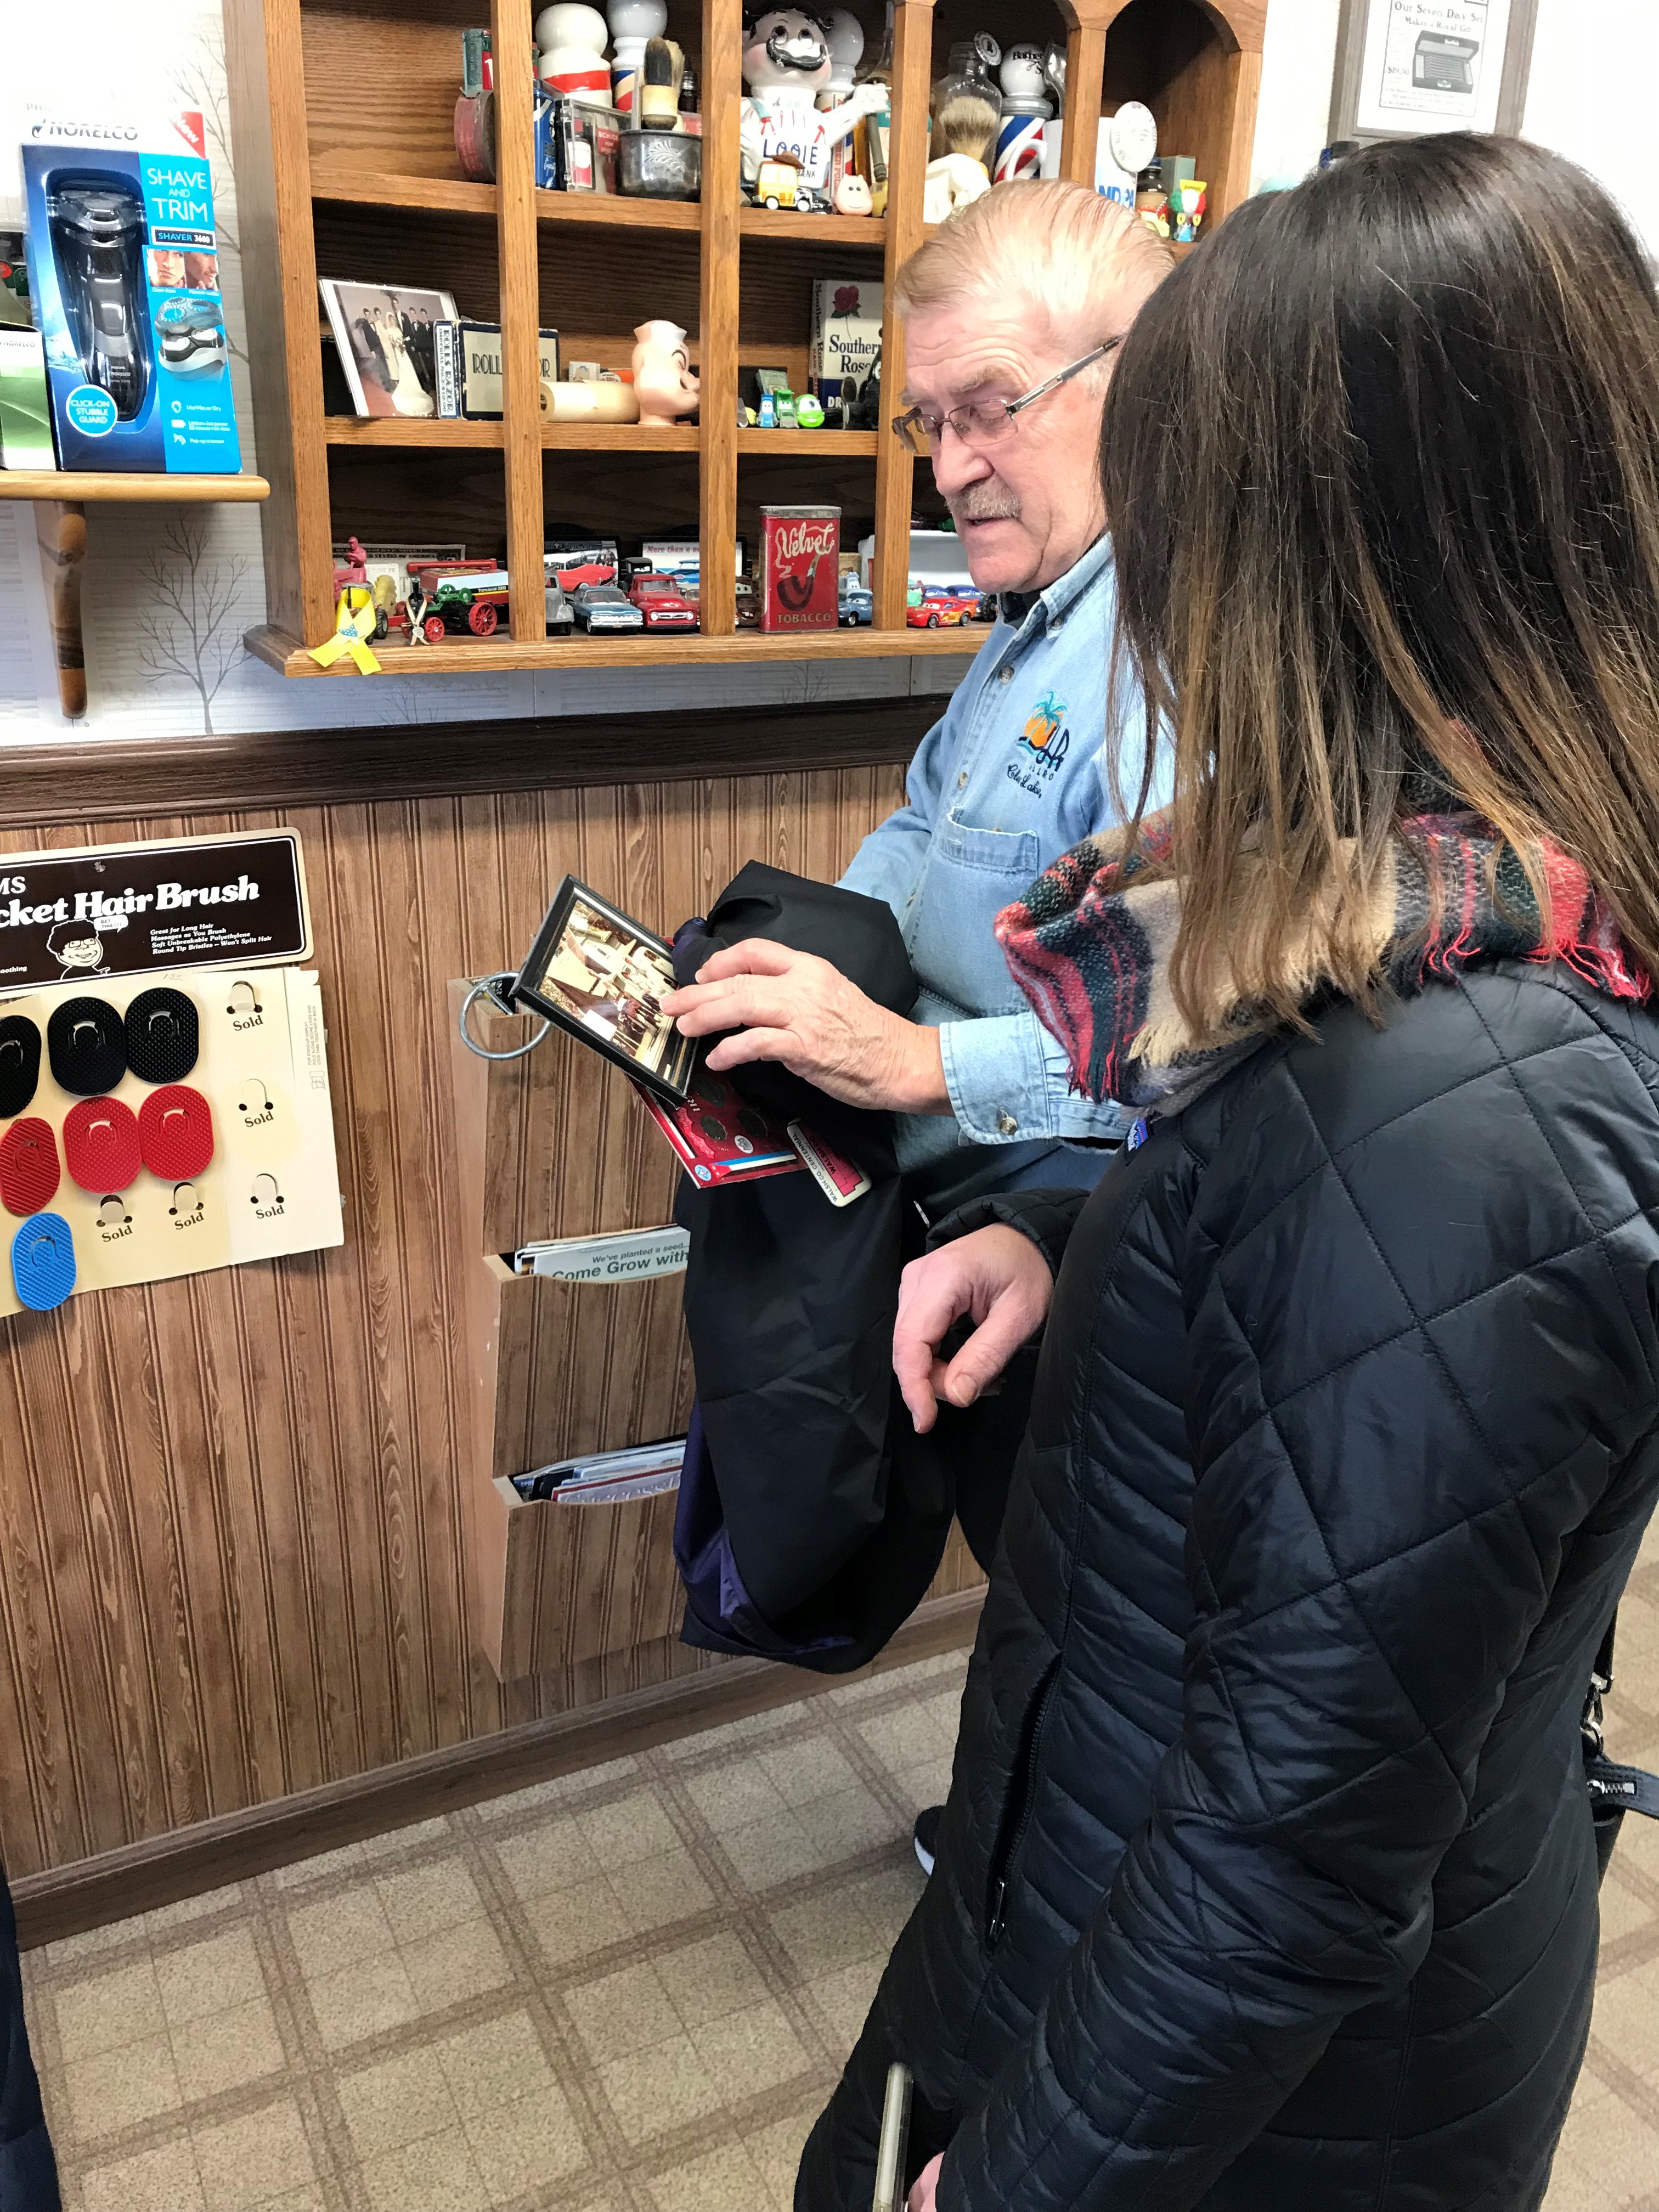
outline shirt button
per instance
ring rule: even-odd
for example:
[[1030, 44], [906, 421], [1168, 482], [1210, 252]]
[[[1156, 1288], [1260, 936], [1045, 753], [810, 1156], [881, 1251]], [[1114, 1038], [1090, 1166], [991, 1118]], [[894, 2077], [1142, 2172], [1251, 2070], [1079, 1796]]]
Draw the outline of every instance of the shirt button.
[[999, 671], [999, 681], [1004, 684], [1010, 682], [1012, 677], [1013, 672], [1012, 665], [1006, 665]]
[[1012, 1136], [1018, 1133], [1018, 1124], [1016, 1119], [1005, 1109], [999, 1109], [996, 1118], [996, 1126], [1000, 1133], [1006, 1136]]
[[958, 775], [957, 781], [957, 787], [960, 789], [965, 787], [969, 779], [967, 772], [963, 770]]

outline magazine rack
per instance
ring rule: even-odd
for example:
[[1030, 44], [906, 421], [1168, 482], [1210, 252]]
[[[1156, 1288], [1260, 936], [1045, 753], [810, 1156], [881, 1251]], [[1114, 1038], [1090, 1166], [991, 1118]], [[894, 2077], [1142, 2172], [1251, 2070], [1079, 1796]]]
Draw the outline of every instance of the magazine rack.
[[[522, 1059], [489, 1062], [465, 1050], [454, 1022], [467, 984], [450, 984], [460, 1270], [471, 1392], [471, 1462], [462, 1472], [470, 1515], [475, 1619], [483, 1650], [504, 1681], [632, 1649], [678, 1632], [683, 1599], [672, 1554], [673, 1492], [611, 1505], [524, 1500], [510, 1477], [554, 1460], [683, 1433], [693, 1393], [678, 1273], [628, 1285], [573, 1284], [513, 1273], [507, 1256], [526, 1242], [666, 1223], [678, 1171], [665, 1146], [632, 1102], [620, 1124], [609, 1110], [623, 1080], [592, 1053], [556, 1036]], [[981, 1577], [955, 1528], [929, 1595], [934, 1598], [975, 1588]], [[526, 1042], [534, 1024], [475, 1006], [470, 1020], [480, 1044], [497, 1052]], [[569, 1169], [585, 1132], [592, 1138], [581, 1171]]]
[[[702, 203], [687, 204], [533, 189], [531, 97], [496, 99], [498, 185], [462, 181], [452, 143], [462, 29], [482, 15], [464, 0], [432, 0], [414, 13], [386, 0], [226, 0], [227, 34], [245, 255], [263, 280], [246, 288], [258, 453], [272, 488], [264, 514], [268, 622], [248, 635], [249, 649], [288, 675], [319, 674], [307, 651], [333, 629], [332, 545], [354, 532], [365, 541], [457, 542], [538, 577], [548, 526], [626, 537], [697, 529], [703, 550], [700, 633], [546, 637], [540, 591], [514, 596], [509, 634], [380, 650], [383, 665], [401, 676], [599, 665], [799, 659], [802, 640], [736, 627], [732, 543], [755, 544], [761, 503], [827, 501], [842, 506], [843, 546], [874, 530], [874, 625], [813, 635], [816, 657], [963, 653], [972, 636], [905, 627], [911, 511], [939, 512], [931, 481], [885, 432], [744, 430], [736, 421], [739, 367], [777, 363], [804, 386], [812, 281], [843, 275], [884, 282], [884, 391], [902, 385], [903, 337], [891, 310], [893, 274], [921, 240], [928, 88], [952, 38], [988, 29], [1003, 42], [1064, 38], [1068, 57], [1064, 173], [1093, 178], [1096, 114], [1133, 97], [1152, 107], [1164, 146], [1195, 157], [1218, 221], [1246, 191], [1267, 0], [896, 0], [889, 206], [884, 218], [814, 216], [745, 207], [738, 197], [741, 0], [670, 0], [670, 28], [699, 74], [705, 147]], [[369, 420], [325, 411], [318, 272], [328, 277], [447, 289], [465, 317], [502, 324], [503, 420]], [[545, 423], [540, 413], [536, 333], [556, 327], [565, 357], [626, 368], [635, 324], [659, 316], [686, 326], [702, 380], [701, 427]], [[529, 53], [533, 0], [494, 0], [490, 18], [496, 56]], [[883, 0], [854, 0], [872, 55], [882, 37]]]

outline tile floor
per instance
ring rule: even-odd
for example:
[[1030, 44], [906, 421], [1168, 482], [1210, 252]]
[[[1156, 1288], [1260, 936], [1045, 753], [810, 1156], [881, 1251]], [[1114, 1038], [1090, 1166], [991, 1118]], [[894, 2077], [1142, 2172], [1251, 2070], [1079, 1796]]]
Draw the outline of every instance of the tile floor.
[[[953, 1655], [842, 1688], [645, 1755], [562, 1779], [51, 1947], [25, 1960], [33, 2033], [71, 2212], [788, 2212], [798, 2149], [861, 2021], [887, 1950], [920, 1890], [907, 1833], [915, 1810], [945, 1793], [964, 1659]], [[1630, 1820], [1603, 1895], [1603, 1955], [1595, 2033], [1547, 2212], [1659, 2212], [1659, 1825]], [[1655, 1534], [1621, 1615], [1614, 1753], [1659, 1764], [1659, 1534]]]

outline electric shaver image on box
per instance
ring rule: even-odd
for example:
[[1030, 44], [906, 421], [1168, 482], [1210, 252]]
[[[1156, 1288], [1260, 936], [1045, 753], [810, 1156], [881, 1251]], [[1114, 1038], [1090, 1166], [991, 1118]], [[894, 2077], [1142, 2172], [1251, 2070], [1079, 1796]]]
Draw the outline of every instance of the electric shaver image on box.
[[141, 410], [149, 389], [149, 367], [144, 308], [147, 297], [142, 252], [145, 230], [143, 204], [136, 191], [102, 178], [75, 175], [71, 171], [52, 179], [46, 201], [52, 246], [67, 321], [75, 337], [87, 381], [110, 393], [119, 420], [133, 420]]
[[196, 375], [219, 372], [228, 364], [228, 343], [222, 322], [222, 310], [218, 300], [177, 297], [164, 301], [153, 317], [157, 351], [161, 364], [178, 374]]

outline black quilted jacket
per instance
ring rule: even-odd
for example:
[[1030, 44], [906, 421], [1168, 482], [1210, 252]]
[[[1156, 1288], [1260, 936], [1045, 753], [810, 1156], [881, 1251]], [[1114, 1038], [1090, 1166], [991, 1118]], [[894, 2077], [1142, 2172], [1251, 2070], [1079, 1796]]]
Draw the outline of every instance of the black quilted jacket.
[[952, 1226], [1013, 1218], [1063, 1261], [1025, 1445], [969, 1674], [938, 1868], [895, 1951], [846, 2078], [806, 2148], [797, 2212], [865, 2212], [887, 2061], [902, 2056], [918, 2079], [911, 2170], [944, 2147], [940, 2212], [1527, 2212], [1539, 2202], [1586, 2038], [1597, 1936], [1595, 1854], [1577, 1728], [1591, 1664], [1659, 1487], [1659, 1019], [1594, 994], [1563, 969], [1499, 966], [1426, 988], [1379, 1030], [1337, 1006], [1308, 1040], [1273, 1041], [1113, 1168], [1092, 1195], [992, 1200]]

